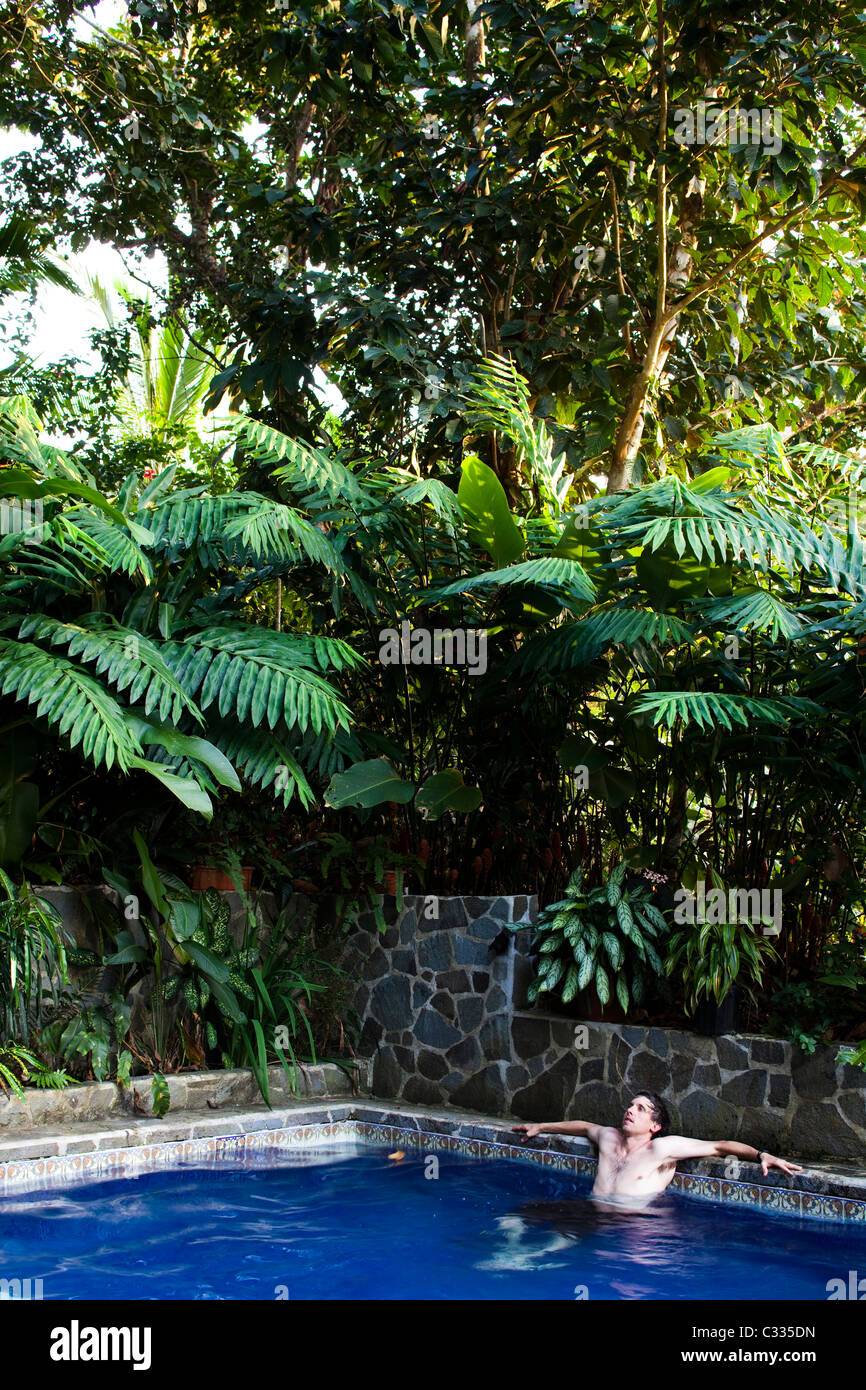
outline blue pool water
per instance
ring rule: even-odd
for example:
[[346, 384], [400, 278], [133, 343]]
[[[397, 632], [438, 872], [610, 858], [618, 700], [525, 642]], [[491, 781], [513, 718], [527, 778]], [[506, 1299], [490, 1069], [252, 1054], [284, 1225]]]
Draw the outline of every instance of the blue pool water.
[[516, 1162], [480, 1160], [438, 1153], [438, 1177], [425, 1177], [434, 1167], [425, 1153], [409, 1152], [403, 1162], [388, 1161], [387, 1150], [352, 1146], [313, 1155], [259, 1156], [212, 1165], [183, 1167], [0, 1200], [0, 1277], [42, 1279], [44, 1299], [241, 1299], [645, 1299], [826, 1300], [828, 1280], [866, 1272], [866, 1231], [827, 1222], [792, 1220], [666, 1194], [646, 1214], [601, 1210], [588, 1200], [590, 1181]]

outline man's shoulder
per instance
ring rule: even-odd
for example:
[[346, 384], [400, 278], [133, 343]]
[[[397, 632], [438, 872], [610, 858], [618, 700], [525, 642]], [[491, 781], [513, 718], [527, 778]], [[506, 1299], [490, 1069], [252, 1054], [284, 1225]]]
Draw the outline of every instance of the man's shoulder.
[[685, 1137], [677, 1134], [669, 1134], [654, 1138], [652, 1146], [655, 1153], [662, 1156], [668, 1153], [675, 1147], [685, 1142]]
[[615, 1126], [598, 1125], [597, 1138], [599, 1145], [606, 1143], [619, 1142], [622, 1137], [622, 1132]]

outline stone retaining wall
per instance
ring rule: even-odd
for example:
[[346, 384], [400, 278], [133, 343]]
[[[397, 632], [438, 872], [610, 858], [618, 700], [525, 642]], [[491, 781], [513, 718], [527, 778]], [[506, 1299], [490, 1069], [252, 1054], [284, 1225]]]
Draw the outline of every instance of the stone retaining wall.
[[819, 1048], [811, 1058], [786, 1041], [738, 1034], [713, 1038], [692, 1033], [623, 1025], [578, 1022], [525, 1008], [525, 989], [532, 972], [528, 958], [529, 932], [504, 932], [506, 922], [531, 922], [537, 905], [529, 897], [443, 898], [436, 902], [438, 916], [428, 916], [433, 900], [408, 896], [399, 914], [393, 898], [385, 898], [387, 933], [380, 935], [370, 914], [361, 915], [342, 962], [358, 982], [353, 1003], [362, 1024], [362, 1049], [372, 1056], [372, 1094], [414, 1103], [454, 1105], [491, 1114], [538, 1121], [577, 1117], [611, 1125], [621, 1122], [624, 1103], [640, 1089], [654, 1090], [666, 1099], [675, 1129], [705, 1139], [739, 1139], [760, 1148], [814, 1159], [828, 1157], [863, 1160], [866, 1150], [866, 1072], [837, 1063], [838, 1047]]
[[[131, 1077], [130, 1089], [125, 1089], [112, 1082], [79, 1084], [60, 1090], [25, 1089], [25, 1100], [0, 1094], [0, 1135], [32, 1130], [41, 1126], [60, 1126], [119, 1119], [124, 1116], [152, 1114], [151, 1076]], [[166, 1077], [170, 1099], [170, 1114], [263, 1104], [259, 1089], [251, 1070], [180, 1073]], [[362, 1062], [352, 1077], [336, 1064], [298, 1065], [295, 1089], [280, 1065], [269, 1066], [268, 1071], [272, 1105], [285, 1104], [300, 1097], [353, 1096], [366, 1088], [366, 1065]]]

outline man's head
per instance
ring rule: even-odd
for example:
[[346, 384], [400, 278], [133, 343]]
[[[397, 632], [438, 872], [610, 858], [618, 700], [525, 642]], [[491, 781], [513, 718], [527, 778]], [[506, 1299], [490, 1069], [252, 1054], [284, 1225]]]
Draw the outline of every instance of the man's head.
[[663, 1101], [657, 1094], [650, 1092], [641, 1092], [633, 1098], [626, 1110], [622, 1127], [625, 1134], [638, 1137], [660, 1137], [669, 1130], [669, 1114]]

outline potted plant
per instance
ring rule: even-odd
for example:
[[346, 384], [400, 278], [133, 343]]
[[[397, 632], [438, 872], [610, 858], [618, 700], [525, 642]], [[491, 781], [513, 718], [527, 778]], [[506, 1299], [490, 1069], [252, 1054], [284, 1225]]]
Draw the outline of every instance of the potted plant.
[[[579, 866], [570, 877], [564, 899], [541, 910], [534, 925], [533, 948], [537, 955], [536, 975], [526, 995], [531, 1004], [546, 992], [563, 1004], [572, 1004], [583, 993], [584, 1015], [595, 1021], [621, 1021], [632, 1003], [640, 1004], [653, 975], [661, 974], [662, 962], [656, 948], [658, 938], [668, 930], [665, 917], [651, 900], [650, 886], [639, 882], [626, 883], [627, 863], [622, 861], [611, 873], [606, 883], [586, 891], [583, 887], [583, 869]], [[524, 924], [509, 924], [510, 931], [526, 930]]]
[[753, 986], [760, 986], [766, 962], [777, 954], [771, 942], [757, 932], [752, 922], [716, 922], [691, 923], [672, 934], [664, 970], [668, 976], [679, 970], [685, 990], [687, 1012], [695, 1016], [696, 1029], [705, 1035], [716, 1036], [736, 1031], [738, 993], [743, 992], [754, 1001]]

